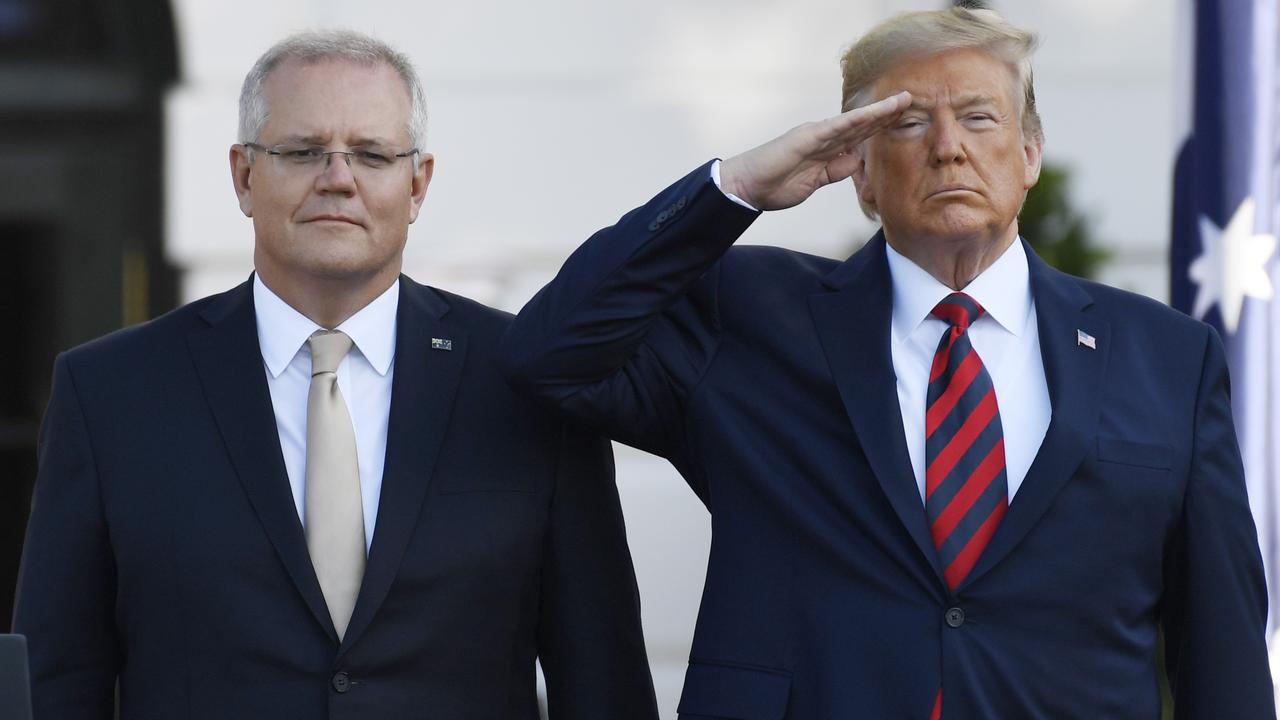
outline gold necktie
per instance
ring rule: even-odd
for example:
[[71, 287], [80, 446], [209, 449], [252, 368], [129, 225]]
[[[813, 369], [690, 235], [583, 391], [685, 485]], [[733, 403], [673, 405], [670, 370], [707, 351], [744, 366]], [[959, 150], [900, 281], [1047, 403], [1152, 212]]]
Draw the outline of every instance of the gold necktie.
[[318, 331], [309, 338], [312, 358], [312, 374], [308, 400], [305, 483], [305, 537], [314, 568], [339, 639], [344, 636], [359, 592], [366, 561], [366, 551], [360, 483], [354, 430], [348, 410], [337, 384], [336, 368], [352, 347], [352, 340], [342, 332]]

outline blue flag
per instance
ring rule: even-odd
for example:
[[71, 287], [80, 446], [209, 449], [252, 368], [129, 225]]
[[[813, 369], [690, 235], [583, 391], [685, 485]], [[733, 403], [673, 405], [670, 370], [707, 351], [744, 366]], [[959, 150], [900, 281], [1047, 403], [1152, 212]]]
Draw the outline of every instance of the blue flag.
[[1171, 301], [1176, 308], [1216, 326], [1226, 345], [1231, 370], [1234, 417], [1241, 445], [1250, 499], [1266, 569], [1269, 597], [1268, 634], [1273, 637], [1280, 609], [1280, 377], [1280, 301], [1276, 300], [1280, 279], [1275, 240], [1280, 227], [1280, 103], [1277, 0], [1185, 0], [1184, 9], [1191, 15], [1185, 38], [1194, 44], [1180, 52], [1195, 59], [1188, 67], [1190, 77], [1189, 132], [1176, 160], [1171, 253]]

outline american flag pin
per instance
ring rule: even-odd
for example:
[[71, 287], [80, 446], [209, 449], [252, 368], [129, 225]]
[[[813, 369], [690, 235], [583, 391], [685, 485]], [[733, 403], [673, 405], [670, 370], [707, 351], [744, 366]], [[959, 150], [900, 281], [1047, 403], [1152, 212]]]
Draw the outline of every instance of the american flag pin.
[[1078, 328], [1077, 333], [1077, 342], [1078, 346], [1082, 346], [1092, 350], [1096, 350], [1096, 341], [1095, 337]]
[[431, 340], [431, 348], [434, 350], [452, 351], [452, 343], [451, 339], [443, 338], [433, 338]]

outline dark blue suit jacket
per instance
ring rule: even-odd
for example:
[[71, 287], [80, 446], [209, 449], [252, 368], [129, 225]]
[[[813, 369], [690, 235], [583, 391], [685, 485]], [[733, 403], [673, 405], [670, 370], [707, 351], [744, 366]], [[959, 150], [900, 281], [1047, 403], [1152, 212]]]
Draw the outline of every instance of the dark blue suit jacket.
[[[40, 445], [40, 467], [19, 588], [15, 627], [29, 638], [37, 720], [109, 719], [118, 676], [122, 719], [418, 719], [536, 720], [535, 661], [545, 667], [552, 718], [656, 718], [655, 702], [641, 635], [637, 597], [607, 442], [576, 430], [509, 391], [496, 366], [497, 343], [511, 316], [402, 278], [392, 399], [382, 493], [366, 574], [348, 631], [339, 644], [309, 558], [279, 447], [248, 284], [60, 355]], [[432, 349], [431, 338], [451, 339], [451, 351]]]
[[[775, 248], [730, 246], [756, 216], [722, 196], [704, 166], [587, 242], [518, 317], [507, 333], [503, 358], [512, 381], [624, 441], [671, 459], [711, 512], [713, 536], [706, 582], [680, 709], [681, 717], [751, 720], [926, 719], [941, 685], [945, 719], [1160, 718], [1159, 666], [1170, 671], [1179, 718], [1272, 718], [1274, 712], [1264, 644], [1265, 588], [1232, 422], [1223, 349], [1212, 329], [1144, 298], [1061, 274], [1027, 251], [1053, 417], [1046, 437], [999, 530], [969, 577], [952, 593], [943, 581], [909, 461], [890, 354], [891, 281], [880, 235], [844, 263]], [[1077, 344], [1078, 329], [1096, 338], [1096, 350]], [[1156, 657], [1159, 629], [1165, 629], [1166, 655]]]

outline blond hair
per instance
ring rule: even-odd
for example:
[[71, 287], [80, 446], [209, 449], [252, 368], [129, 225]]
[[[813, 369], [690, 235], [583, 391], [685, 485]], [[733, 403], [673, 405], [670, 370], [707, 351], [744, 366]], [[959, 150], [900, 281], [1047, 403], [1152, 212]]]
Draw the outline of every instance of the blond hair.
[[842, 57], [842, 112], [870, 103], [873, 83], [891, 67], [909, 58], [962, 49], [981, 49], [1006, 64], [1011, 71], [1015, 82], [1013, 97], [1020, 115], [1024, 136], [1043, 143], [1043, 131], [1035, 100], [1031, 63], [1031, 56], [1039, 42], [1036, 34], [1012, 25], [992, 10], [952, 7], [944, 10], [916, 12], [900, 14], [873, 28], [848, 49]]

